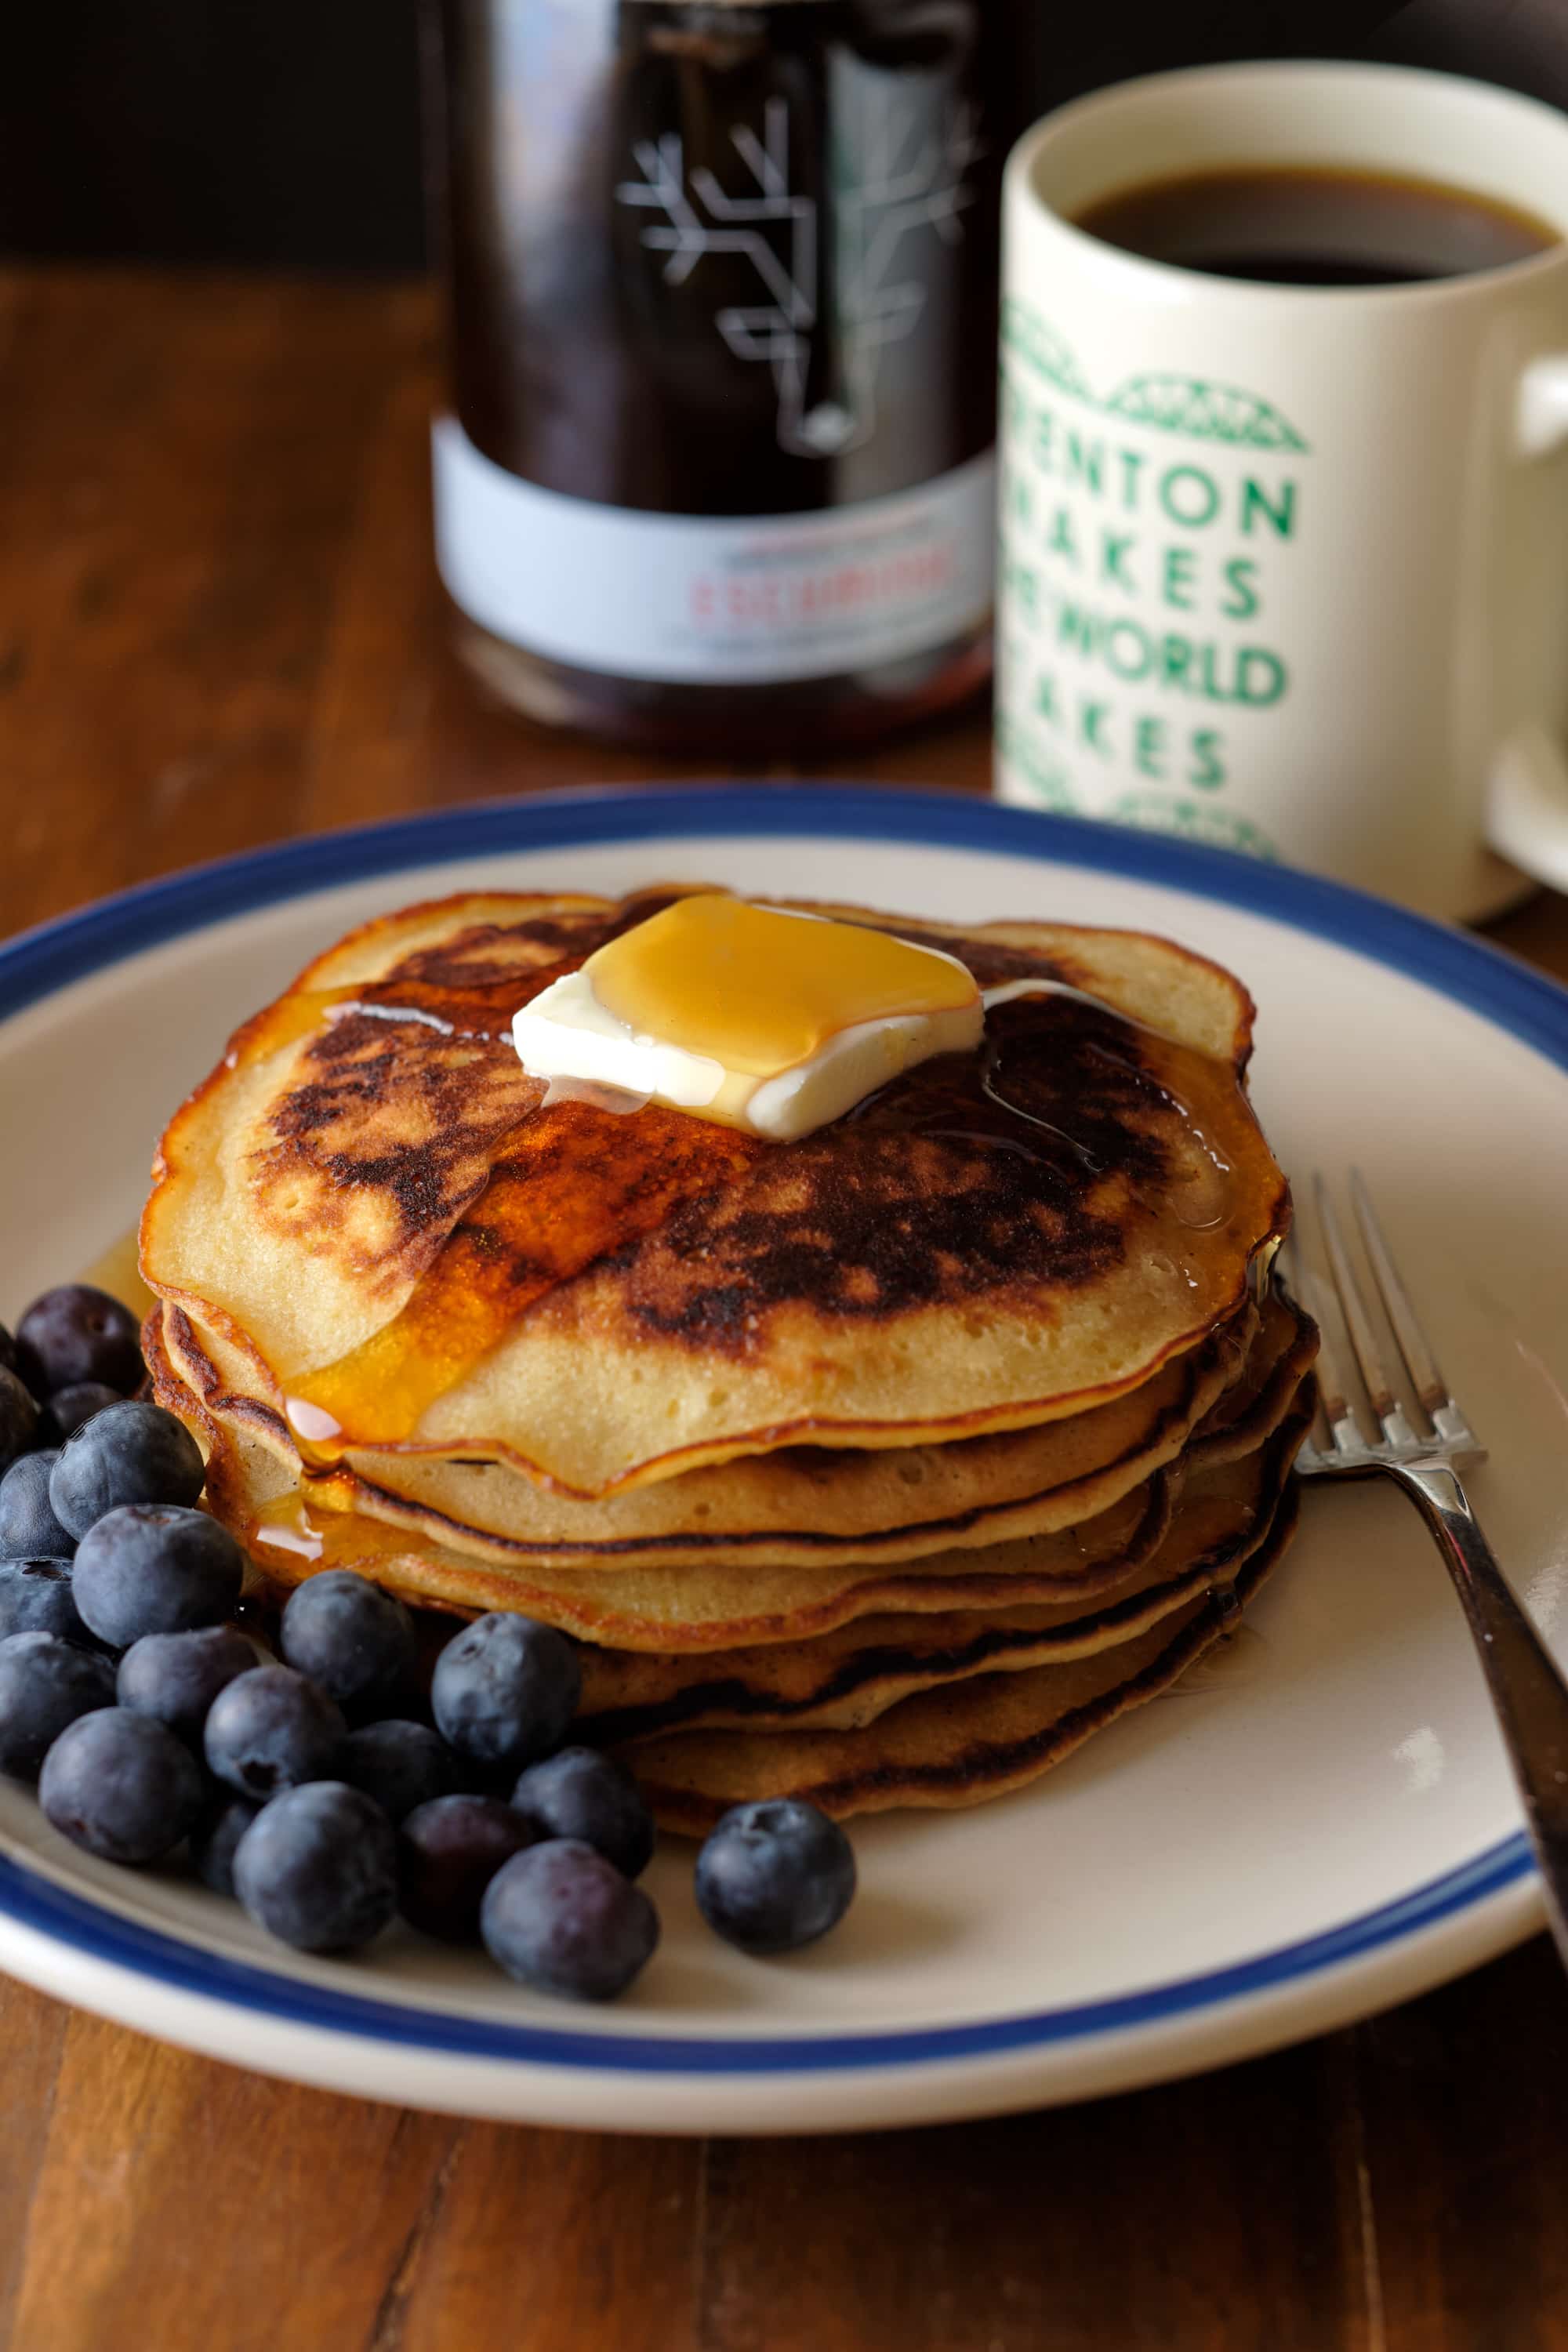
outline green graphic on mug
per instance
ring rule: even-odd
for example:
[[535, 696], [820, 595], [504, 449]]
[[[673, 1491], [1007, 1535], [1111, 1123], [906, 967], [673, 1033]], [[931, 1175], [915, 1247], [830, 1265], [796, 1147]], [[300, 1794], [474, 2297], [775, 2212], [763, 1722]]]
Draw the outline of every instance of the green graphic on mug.
[[1005, 345], [1016, 350], [1038, 373], [1070, 395], [1095, 406], [1095, 397], [1081, 375], [1074, 357], [1064, 338], [1032, 308], [1010, 297], [1003, 304], [1001, 338]]
[[1133, 377], [1102, 404], [1106, 413], [1194, 437], [1257, 449], [1306, 449], [1306, 442], [1272, 404], [1250, 394], [1180, 375], [1158, 374]]
[[1031, 307], [1010, 297], [1003, 305], [1002, 341], [1028, 365], [1067, 395], [1107, 415], [1187, 437], [1249, 449], [1306, 451], [1310, 445], [1273, 404], [1243, 389], [1178, 373], [1148, 373], [1133, 376], [1102, 399], [1093, 392], [1065, 337]]
[[1278, 862], [1279, 853], [1271, 840], [1250, 819], [1215, 804], [1152, 794], [1128, 793], [1114, 801], [1104, 814], [1112, 820], [1143, 829], [1168, 833], [1207, 845], [1237, 849], [1268, 862]]

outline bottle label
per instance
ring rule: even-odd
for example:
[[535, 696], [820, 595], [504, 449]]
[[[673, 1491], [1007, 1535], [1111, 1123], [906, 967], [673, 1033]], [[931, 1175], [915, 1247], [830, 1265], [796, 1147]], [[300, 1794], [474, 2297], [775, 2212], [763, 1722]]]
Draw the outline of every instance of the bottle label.
[[500, 467], [477, 449], [455, 418], [446, 416], [434, 428], [436, 544], [440, 576], [459, 609], [495, 635], [529, 652], [584, 670], [667, 683], [763, 683], [842, 675], [922, 654], [985, 623], [992, 604], [995, 530], [994, 457], [990, 451], [914, 489], [834, 509], [748, 518], [681, 516], [612, 507], [549, 491]]

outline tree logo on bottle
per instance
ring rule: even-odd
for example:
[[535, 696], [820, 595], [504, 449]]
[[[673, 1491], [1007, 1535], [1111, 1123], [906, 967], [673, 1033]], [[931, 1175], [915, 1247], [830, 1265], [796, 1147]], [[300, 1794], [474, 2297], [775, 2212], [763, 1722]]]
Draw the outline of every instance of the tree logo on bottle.
[[864, 75], [847, 92], [831, 164], [833, 244], [823, 251], [819, 202], [793, 173], [788, 100], [775, 96], [765, 100], [761, 136], [751, 125], [733, 125], [728, 136], [746, 176], [739, 190], [727, 189], [708, 165], [688, 166], [679, 132], [637, 142], [632, 152], [640, 177], [616, 185], [617, 203], [659, 215], [640, 231], [641, 246], [664, 256], [664, 284], [683, 286], [705, 262], [725, 255], [755, 273], [757, 299], [725, 303], [713, 313], [716, 331], [736, 358], [770, 367], [778, 397], [777, 438], [794, 456], [833, 457], [865, 441], [876, 427], [878, 375], [882, 350], [913, 333], [928, 300], [910, 240], [932, 236], [952, 247], [963, 239], [962, 213], [976, 199], [969, 171], [982, 152], [975, 109], [966, 101], [906, 101]]

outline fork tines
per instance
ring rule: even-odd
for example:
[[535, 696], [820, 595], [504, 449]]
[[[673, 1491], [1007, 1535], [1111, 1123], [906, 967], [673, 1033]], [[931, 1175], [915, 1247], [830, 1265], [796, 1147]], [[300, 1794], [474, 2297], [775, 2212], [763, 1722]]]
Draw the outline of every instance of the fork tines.
[[[1337, 1209], [1321, 1173], [1312, 1178], [1316, 1247], [1300, 1227], [1289, 1246], [1295, 1269], [1292, 1285], [1321, 1327], [1321, 1349], [1317, 1369], [1321, 1423], [1326, 1423], [1327, 1444], [1304, 1446], [1299, 1463], [1306, 1472], [1436, 1454], [1452, 1463], [1483, 1461], [1486, 1455], [1447, 1387], [1396, 1266], [1363, 1180], [1352, 1168], [1347, 1188], [1371, 1282], [1412, 1394], [1408, 1413], [1395, 1376], [1391, 1375], [1378, 1321], [1352, 1257]], [[1362, 1408], [1376, 1420], [1382, 1438], [1368, 1438]]]

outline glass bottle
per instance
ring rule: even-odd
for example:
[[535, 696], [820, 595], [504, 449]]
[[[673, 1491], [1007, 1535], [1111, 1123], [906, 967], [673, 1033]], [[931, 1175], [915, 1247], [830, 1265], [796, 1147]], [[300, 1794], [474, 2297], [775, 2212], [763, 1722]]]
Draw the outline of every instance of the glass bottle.
[[502, 696], [538, 719], [628, 741], [750, 756], [862, 740], [966, 697], [990, 671], [998, 173], [1026, 111], [1018, 6], [996, 0], [432, 0], [431, 118], [448, 299], [450, 404], [434, 436], [437, 556], [465, 658]]

